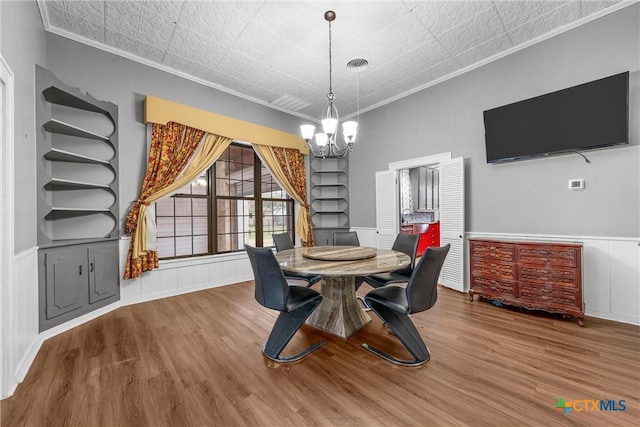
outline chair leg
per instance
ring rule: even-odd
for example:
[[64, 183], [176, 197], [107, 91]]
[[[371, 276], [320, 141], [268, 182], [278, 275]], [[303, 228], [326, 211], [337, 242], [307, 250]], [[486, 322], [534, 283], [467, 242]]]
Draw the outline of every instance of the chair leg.
[[292, 312], [281, 312], [277, 319], [271, 332], [268, 338], [263, 345], [262, 350], [263, 354], [270, 359], [279, 362], [291, 362], [299, 360], [317, 349], [326, 343], [325, 341], [318, 342], [299, 353], [292, 356], [280, 357], [280, 354], [293, 336], [304, 322], [320, 303], [322, 299], [318, 298], [317, 300], [312, 301], [304, 306]]
[[415, 360], [401, 360], [393, 357], [386, 353], [372, 347], [365, 343], [362, 344], [362, 347], [374, 354], [396, 364], [406, 366], [419, 366], [429, 361], [430, 355], [428, 348], [422, 339], [410, 318], [407, 314], [397, 312], [377, 303], [370, 302], [369, 306], [382, 320], [387, 325], [391, 331], [402, 343], [413, 356]]
[[363, 296], [356, 295], [357, 300], [358, 300], [362, 303], [363, 307], [363, 310], [366, 312], [371, 311], [371, 309], [366, 302]]

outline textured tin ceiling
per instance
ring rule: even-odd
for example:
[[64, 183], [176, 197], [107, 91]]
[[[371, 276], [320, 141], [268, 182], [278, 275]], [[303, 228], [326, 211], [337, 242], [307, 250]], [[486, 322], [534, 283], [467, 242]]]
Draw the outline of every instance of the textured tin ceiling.
[[[38, 0], [46, 30], [167, 70], [205, 84], [305, 118], [317, 119], [325, 107], [329, 83], [328, 46], [328, 25], [323, 16], [326, 10], [334, 10], [338, 18], [332, 23], [333, 53], [333, 89], [340, 115], [346, 117], [355, 114], [358, 82], [360, 112], [380, 106], [623, 7], [634, 2], [577, 0], [561, 1], [285, 1], [77, 1]], [[364, 71], [354, 72], [347, 69], [346, 63], [353, 58], [365, 58], [371, 65]]]

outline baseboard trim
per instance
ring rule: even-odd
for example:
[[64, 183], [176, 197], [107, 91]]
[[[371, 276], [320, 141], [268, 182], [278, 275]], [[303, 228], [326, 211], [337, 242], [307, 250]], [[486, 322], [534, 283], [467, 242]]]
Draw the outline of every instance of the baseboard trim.
[[15, 374], [15, 379], [14, 383], [8, 392], [7, 398], [8, 397], [12, 396], [19, 384], [23, 382], [39, 351], [46, 338], [40, 335], [31, 343], [28, 350], [18, 364]]
[[640, 319], [632, 316], [628, 316], [620, 314], [607, 312], [596, 311], [587, 309], [585, 312], [585, 316], [601, 319], [607, 320], [636, 325], [640, 326]]
[[253, 280], [253, 274], [236, 277], [233, 283], [219, 283], [213, 284], [209, 283], [187, 288], [179, 288], [152, 294], [143, 295], [119, 301], [120, 306], [125, 306], [137, 304], [180, 295], [219, 287], [232, 285], [243, 282]]

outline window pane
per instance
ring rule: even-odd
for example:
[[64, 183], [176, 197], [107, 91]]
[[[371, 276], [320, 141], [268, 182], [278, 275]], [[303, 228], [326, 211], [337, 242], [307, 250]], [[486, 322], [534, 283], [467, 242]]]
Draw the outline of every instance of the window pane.
[[261, 189], [262, 196], [266, 198], [274, 198], [273, 191], [278, 191], [281, 189], [275, 180], [271, 178], [271, 175], [268, 175], [268, 177], [264, 176], [263, 177]]
[[191, 194], [198, 195], [208, 195], [208, 181], [207, 177], [206, 170], [204, 174], [199, 176], [195, 181], [191, 183]]
[[276, 215], [283, 215], [284, 213], [284, 203], [282, 202], [273, 202], [273, 214]]
[[208, 236], [204, 235], [206, 236], [194, 236], [193, 241], [193, 253], [196, 254], [204, 254], [208, 253]]
[[219, 196], [229, 196], [230, 194], [230, 183], [228, 179], [223, 179], [219, 178], [217, 179], [216, 180], [216, 195]]
[[204, 217], [208, 216], [208, 206], [207, 199], [205, 198], [193, 198], [192, 201], [193, 216], [196, 217]]
[[191, 194], [191, 189], [192, 183], [186, 185], [177, 191], [176, 194]]
[[158, 258], [164, 258], [171, 257], [175, 256], [174, 245], [174, 238], [157, 238], [158, 248]]
[[174, 216], [174, 198], [168, 197], [156, 202], [156, 216]]
[[217, 215], [220, 216], [230, 216], [234, 214], [235, 210], [232, 209], [232, 205], [231, 200], [218, 199], [217, 202]]
[[194, 217], [193, 220], [193, 235], [205, 235], [205, 237], [208, 233], [208, 219], [205, 217]]
[[157, 237], [163, 237], [174, 236], [174, 217], [156, 217]]
[[232, 250], [231, 247], [231, 239], [232, 235], [228, 234], [219, 234], [218, 237], [218, 252], [228, 252]]
[[241, 163], [242, 161], [242, 147], [234, 145], [230, 145], [228, 149], [231, 163], [232, 162], [237, 162]]
[[239, 192], [237, 195], [241, 197], [253, 197], [255, 192], [254, 189], [255, 184], [253, 179], [249, 179], [251, 180], [242, 181], [242, 185], [243, 186], [239, 187]]
[[256, 242], [255, 233], [249, 234], [246, 233], [242, 235], [244, 238], [244, 242], [241, 247], [244, 248], [244, 244], [248, 244], [252, 246], [256, 246]]
[[191, 216], [191, 198], [174, 198], [175, 208], [175, 216]]
[[268, 214], [270, 215], [273, 211], [273, 202], [271, 201], [264, 201], [263, 204], [263, 214], [267, 215]]
[[192, 236], [192, 226], [191, 221], [193, 220], [189, 217], [176, 217], [175, 222], [176, 236]]
[[271, 198], [278, 199], [287, 199], [288, 197], [287, 193], [285, 192], [281, 189], [277, 190], [273, 190], [271, 194], [272, 194]]
[[251, 163], [250, 165], [243, 165], [242, 174], [242, 175], [241, 179], [245, 181], [253, 181], [254, 179], [254, 167]]
[[216, 174], [216, 178], [228, 178], [229, 176], [229, 166], [228, 162], [219, 160], [215, 162]]
[[266, 232], [263, 232], [263, 247], [270, 247], [275, 246], [272, 236], [273, 233], [264, 231]]
[[192, 255], [192, 239], [189, 235], [189, 237], [175, 237], [176, 251], [176, 256], [183, 256]]
[[227, 216], [228, 217], [218, 217], [217, 220], [217, 225], [218, 231], [217, 229], [218, 234], [223, 234], [230, 233], [234, 230], [231, 229], [231, 218]]
[[239, 197], [243, 195], [243, 182], [239, 180], [233, 180], [233, 179], [229, 181], [229, 195], [233, 197]]
[[243, 153], [242, 162], [246, 165], [253, 165], [254, 163], [254, 152], [252, 148], [248, 147], [243, 151]]

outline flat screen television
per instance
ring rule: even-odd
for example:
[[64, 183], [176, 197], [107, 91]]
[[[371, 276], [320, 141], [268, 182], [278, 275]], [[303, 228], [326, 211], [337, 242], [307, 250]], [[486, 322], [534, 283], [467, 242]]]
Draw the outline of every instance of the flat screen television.
[[497, 163], [555, 154], [574, 152], [629, 143], [629, 115], [628, 111], [629, 71], [597, 80], [507, 105], [484, 111], [485, 139], [487, 163]]

